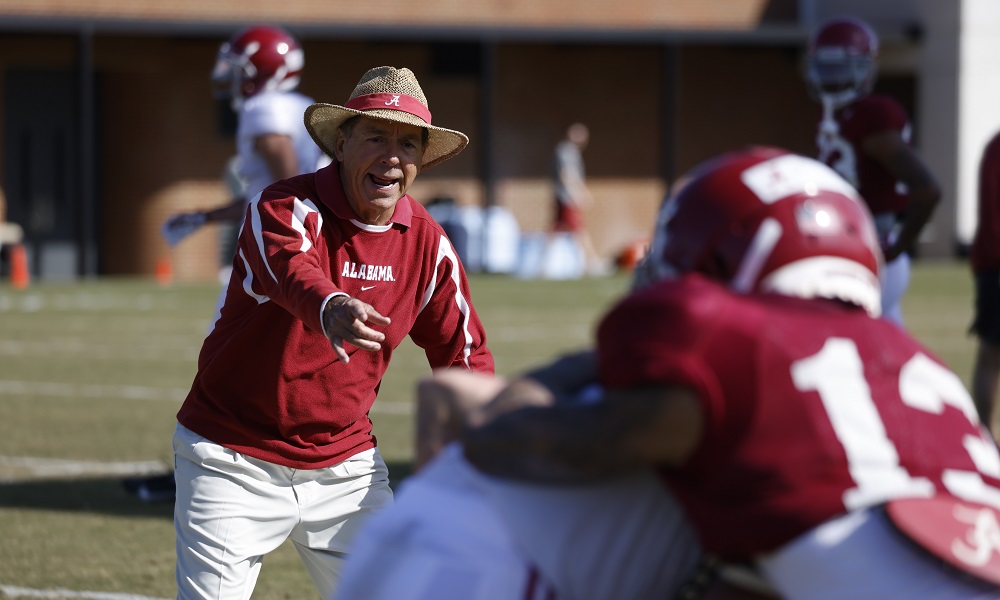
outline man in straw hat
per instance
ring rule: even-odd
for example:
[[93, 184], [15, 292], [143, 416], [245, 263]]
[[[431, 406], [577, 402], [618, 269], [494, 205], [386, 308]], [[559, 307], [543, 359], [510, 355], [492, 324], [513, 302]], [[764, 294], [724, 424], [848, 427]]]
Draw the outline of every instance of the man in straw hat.
[[431, 112], [412, 71], [381, 66], [365, 73], [345, 105], [314, 104], [305, 111], [305, 124], [314, 141], [334, 160], [328, 167], [271, 184], [247, 210], [239, 240], [235, 270], [219, 321], [204, 342], [192, 388], [179, 412], [174, 442], [177, 485], [175, 510], [178, 598], [250, 598], [264, 556], [290, 536], [323, 598], [331, 597], [347, 547], [363, 517], [392, 501], [387, 468], [378, 451], [368, 415], [395, 347], [407, 336], [425, 350], [431, 368], [453, 367], [490, 374], [495, 369], [482, 324], [473, 307], [465, 270], [440, 226], [406, 192], [420, 171], [457, 155], [469, 142], [463, 133], [431, 125]]

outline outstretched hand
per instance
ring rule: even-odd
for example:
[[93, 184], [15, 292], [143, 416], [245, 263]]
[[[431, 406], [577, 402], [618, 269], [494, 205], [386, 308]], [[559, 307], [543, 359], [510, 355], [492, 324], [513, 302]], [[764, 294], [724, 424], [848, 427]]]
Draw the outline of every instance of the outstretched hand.
[[380, 314], [370, 305], [358, 299], [347, 296], [336, 296], [329, 301], [323, 313], [323, 324], [325, 333], [340, 361], [347, 364], [350, 358], [344, 347], [345, 341], [361, 349], [374, 352], [381, 349], [381, 344], [385, 339], [385, 334], [372, 328], [368, 325], [385, 326], [390, 324], [390, 319]]

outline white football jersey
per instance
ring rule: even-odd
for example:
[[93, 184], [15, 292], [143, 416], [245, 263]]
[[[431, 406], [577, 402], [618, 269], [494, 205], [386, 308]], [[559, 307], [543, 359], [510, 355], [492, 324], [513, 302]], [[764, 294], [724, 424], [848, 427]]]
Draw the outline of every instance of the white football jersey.
[[262, 93], [246, 99], [240, 110], [236, 144], [238, 155], [240, 159], [240, 175], [246, 184], [246, 200], [251, 200], [273, 181], [268, 165], [254, 150], [255, 139], [261, 135], [277, 133], [292, 136], [300, 173], [312, 172], [329, 163], [329, 159], [312, 140], [304, 125], [303, 118], [306, 108], [314, 103], [313, 99], [297, 92], [284, 92], [276, 91]]

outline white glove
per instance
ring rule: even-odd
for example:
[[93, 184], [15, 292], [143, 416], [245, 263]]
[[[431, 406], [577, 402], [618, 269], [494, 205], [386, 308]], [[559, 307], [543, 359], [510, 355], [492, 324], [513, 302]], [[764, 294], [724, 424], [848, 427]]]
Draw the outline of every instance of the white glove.
[[205, 224], [207, 220], [205, 213], [201, 212], [195, 212], [191, 213], [183, 213], [175, 215], [164, 222], [161, 229], [162, 235], [170, 246], [174, 246], [187, 236], [194, 232]]

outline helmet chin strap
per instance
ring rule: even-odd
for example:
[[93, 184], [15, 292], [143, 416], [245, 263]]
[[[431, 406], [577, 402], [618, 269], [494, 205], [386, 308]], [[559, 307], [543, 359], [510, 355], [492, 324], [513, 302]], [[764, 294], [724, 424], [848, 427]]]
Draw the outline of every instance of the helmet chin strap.
[[821, 92], [820, 97], [823, 104], [825, 113], [829, 110], [829, 118], [832, 119], [832, 113], [838, 109], [842, 108], [853, 102], [863, 95], [856, 89], [846, 89], [836, 92]]
[[242, 89], [242, 81], [240, 77], [233, 76], [230, 87], [230, 104], [233, 111], [239, 113], [244, 102], [244, 99]]
[[838, 101], [838, 96], [842, 94], [822, 94], [820, 98], [823, 108], [823, 113], [817, 133], [817, 145], [821, 148], [829, 146], [830, 142], [839, 135], [839, 125], [834, 117], [835, 110], [844, 104]]
[[839, 104], [834, 96], [830, 94], [822, 94], [820, 98], [823, 106], [823, 113], [819, 128], [820, 134], [835, 135], [839, 132], [839, 126], [834, 118], [834, 114]]

